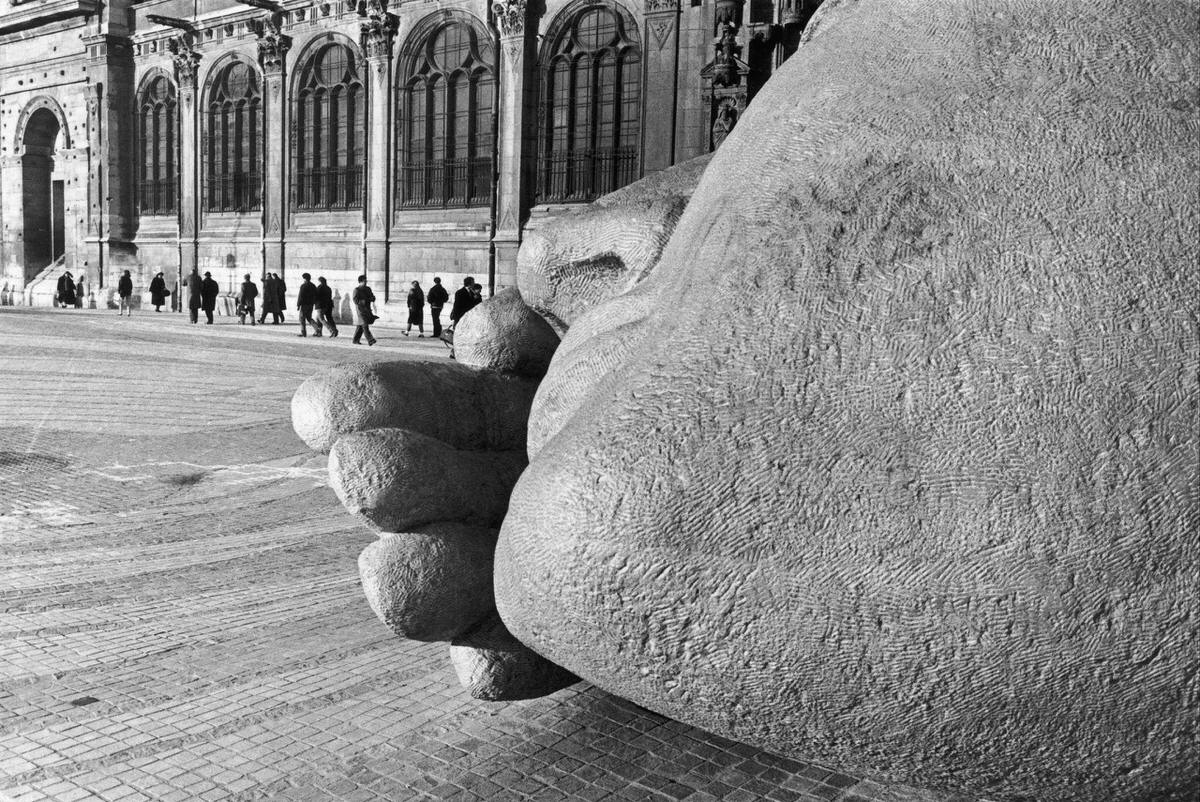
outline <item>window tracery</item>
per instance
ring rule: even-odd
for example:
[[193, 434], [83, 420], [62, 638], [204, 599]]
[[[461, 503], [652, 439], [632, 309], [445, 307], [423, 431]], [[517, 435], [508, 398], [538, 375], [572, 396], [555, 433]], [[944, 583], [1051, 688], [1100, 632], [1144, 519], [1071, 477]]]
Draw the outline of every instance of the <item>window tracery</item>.
[[399, 87], [397, 205], [410, 207], [480, 206], [490, 203], [492, 162], [494, 97], [493, 50], [490, 36], [479, 22], [454, 16], [436, 27], [414, 33], [414, 42], [408, 47]]
[[365, 158], [365, 94], [354, 54], [346, 45], [334, 42], [314, 52], [302, 69], [295, 103], [296, 135], [294, 143], [293, 199], [296, 208], [303, 210], [339, 210], [361, 208], [363, 201], [363, 166]]
[[248, 62], [238, 60], [225, 66], [211, 87], [205, 115], [204, 148], [203, 152], [205, 169], [204, 208], [209, 212], [249, 211], [261, 209], [262, 102], [260, 79], [257, 72]]
[[615, 4], [588, 3], [566, 10], [551, 29], [542, 64], [542, 105], [537, 202], [588, 201], [637, 180], [639, 167], [641, 56], [636, 24], [630, 14]]
[[139, 209], [144, 215], [162, 215], [176, 213], [177, 149], [177, 105], [175, 87], [164, 75], [158, 75], [143, 86], [138, 98], [138, 174], [137, 197]]

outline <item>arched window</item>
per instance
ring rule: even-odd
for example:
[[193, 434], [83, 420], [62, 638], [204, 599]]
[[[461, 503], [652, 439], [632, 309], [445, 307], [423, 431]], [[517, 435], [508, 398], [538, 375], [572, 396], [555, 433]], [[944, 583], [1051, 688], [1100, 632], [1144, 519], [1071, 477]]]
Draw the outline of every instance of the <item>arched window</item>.
[[141, 213], [147, 215], [174, 214], [176, 210], [176, 179], [177, 107], [175, 87], [164, 75], [158, 75], [145, 84], [138, 98], [138, 133], [139, 147], [138, 170], [138, 205]]
[[262, 101], [259, 78], [256, 70], [245, 61], [235, 61], [224, 67], [213, 83], [205, 115], [204, 145], [205, 179], [204, 204], [208, 212], [261, 210]]
[[542, 61], [542, 107], [537, 201], [588, 201], [626, 185], [638, 178], [641, 65], [636, 23], [625, 10], [614, 4], [590, 3], [566, 10], [551, 27]]
[[343, 44], [331, 43], [315, 51], [301, 70], [295, 102], [296, 137], [294, 143], [293, 197], [296, 208], [304, 210], [328, 210], [362, 208], [365, 123], [365, 96], [352, 51]]
[[406, 207], [476, 206], [489, 204], [492, 168], [493, 52], [490, 36], [478, 21], [454, 16], [415, 32], [402, 57], [401, 85], [399, 89], [397, 204]]

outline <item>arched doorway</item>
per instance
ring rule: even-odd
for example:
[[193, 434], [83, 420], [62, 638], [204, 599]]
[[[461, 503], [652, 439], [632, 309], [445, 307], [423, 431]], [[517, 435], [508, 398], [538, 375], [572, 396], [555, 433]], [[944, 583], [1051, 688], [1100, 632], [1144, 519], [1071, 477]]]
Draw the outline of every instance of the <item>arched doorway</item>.
[[64, 182], [54, 177], [54, 158], [61, 126], [57, 117], [49, 108], [36, 109], [28, 118], [23, 136], [22, 184], [24, 258], [25, 281], [29, 280], [65, 253], [64, 198]]

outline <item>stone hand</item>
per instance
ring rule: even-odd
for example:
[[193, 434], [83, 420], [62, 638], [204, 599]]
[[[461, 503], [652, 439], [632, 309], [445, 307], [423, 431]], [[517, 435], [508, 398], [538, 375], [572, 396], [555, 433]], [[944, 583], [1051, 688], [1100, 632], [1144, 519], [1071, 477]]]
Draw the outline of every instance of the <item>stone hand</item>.
[[650, 272], [707, 160], [700, 160], [618, 192], [619, 205], [596, 204], [589, 212], [556, 221], [530, 236], [521, 256], [521, 272], [542, 315], [535, 314], [514, 288], [503, 292], [466, 315], [456, 328], [456, 364], [360, 363], [337, 366], [305, 382], [293, 397], [293, 423], [298, 434], [314, 449], [328, 452], [331, 484], [345, 508], [381, 535], [359, 558], [364, 591], [377, 616], [403, 638], [452, 642], [451, 657], [465, 686], [478, 698], [515, 699], [552, 692], [576, 678], [513, 639], [495, 613], [492, 579], [494, 545], [513, 485], [526, 464], [526, 421], [538, 382], [544, 374], [560, 339], [546, 319], [563, 328], [584, 309], [622, 293]]

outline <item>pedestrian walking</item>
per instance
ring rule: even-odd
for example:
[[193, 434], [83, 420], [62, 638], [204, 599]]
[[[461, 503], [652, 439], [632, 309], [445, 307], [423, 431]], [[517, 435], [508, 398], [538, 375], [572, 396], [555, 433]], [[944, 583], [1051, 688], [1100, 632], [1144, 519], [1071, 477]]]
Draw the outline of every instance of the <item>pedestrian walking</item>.
[[252, 326], [256, 325], [255, 314], [255, 300], [258, 295], [258, 288], [251, 279], [251, 274], [246, 273], [238, 296], [237, 303], [240, 324], [244, 325], [248, 315]]
[[277, 305], [277, 295], [275, 289], [275, 282], [271, 273], [265, 273], [262, 282], [262, 289], [261, 316], [259, 322], [265, 324], [267, 315], [272, 314], [272, 324], [278, 324]]
[[408, 317], [408, 325], [403, 334], [408, 337], [413, 325], [417, 325], [419, 333], [419, 338], [423, 338], [423, 313], [425, 302], [425, 296], [418, 281], [411, 281], [411, 287], [407, 297]]
[[75, 306], [76, 296], [75, 284], [71, 273], [67, 270], [59, 279], [57, 283], [57, 291], [56, 296], [59, 304], [64, 308], [71, 308]]
[[440, 317], [444, 304], [450, 299], [447, 290], [442, 286], [440, 277], [434, 277], [433, 285], [427, 294], [427, 299], [430, 309], [432, 328], [432, 336], [436, 338], [441, 336], [442, 329]]
[[119, 280], [117, 288], [119, 308], [118, 312], [119, 316], [127, 313], [128, 316], [132, 316], [132, 302], [133, 284], [130, 271], [125, 270]]
[[201, 306], [206, 316], [206, 324], [210, 325], [213, 324], [213, 314], [215, 309], [216, 301], [220, 291], [218, 283], [212, 279], [210, 272], [205, 272], [203, 281], [200, 284]]
[[151, 302], [154, 307], [156, 312], [161, 312], [161, 306], [165, 304], [170, 292], [166, 287], [164, 276], [164, 272], [158, 272], [151, 282], [149, 289], [151, 296]]
[[361, 338], [365, 335], [369, 346], [373, 346], [376, 341], [371, 332], [369, 327], [377, 318], [372, 309], [375, 302], [375, 296], [367, 284], [367, 279], [366, 275], [359, 275], [358, 284], [353, 293], [352, 300], [353, 321], [356, 327], [352, 342], [359, 345]]
[[450, 316], [452, 326], [456, 325], [461, 318], [467, 311], [474, 306], [474, 301], [471, 288], [474, 283], [474, 278], [469, 276], [464, 279], [463, 286], [454, 294], [454, 301]]
[[287, 304], [286, 297], [287, 286], [285, 281], [276, 273], [271, 273], [274, 279], [277, 302], [275, 313], [278, 323], [285, 323], [285, 313]]
[[316, 323], [319, 336], [323, 323], [330, 331], [329, 337], [334, 338], [338, 337], [338, 330], [333, 317], [333, 310], [334, 306], [332, 290], [327, 284], [324, 276], [319, 276], [317, 280], [316, 295]]
[[314, 329], [314, 337], [322, 337], [320, 324], [313, 320], [312, 315], [316, 302], [316, 287], [311, 281], [311, 275], [303, 272], [302, 277], [303, 281], [298, 291], [297, 308], [300, 314], [300, 323], [301, 331], [298, 336], [307, 337], [307, 325], [312, 325]]
[[188, 303], [190, 322], [195, 325], [198, 321], [198, 312], [201, 306], [201, 288], [202, 280], [196, 267], [193, 267], [190, 274], [186, 279], [188, 291]]
[[473, 308], [483, 302], [482, 291], [482, 286], [477, 283], [473, 283], [471, 287], [471, 303], [468, 309]]
[[74, 307], [78, 309], [83, 308], [84, 300], [84, 285], [83, 276], [80, 276], [77, 282], [75, 282], [75, 290], [76, 290]]

